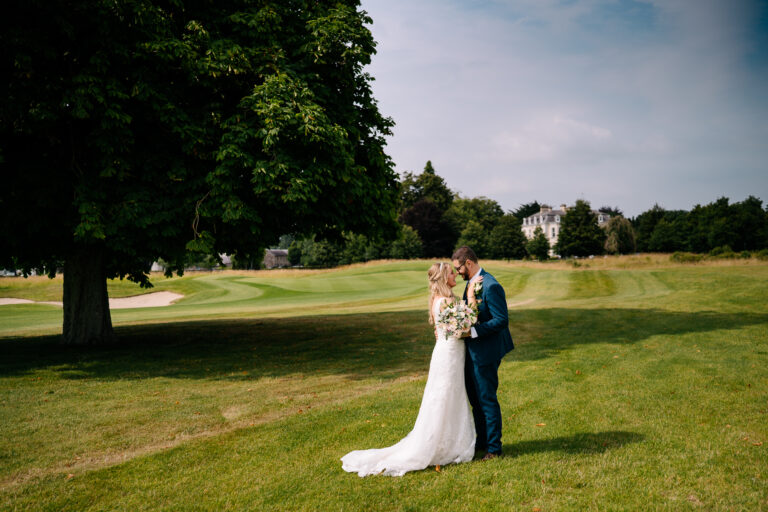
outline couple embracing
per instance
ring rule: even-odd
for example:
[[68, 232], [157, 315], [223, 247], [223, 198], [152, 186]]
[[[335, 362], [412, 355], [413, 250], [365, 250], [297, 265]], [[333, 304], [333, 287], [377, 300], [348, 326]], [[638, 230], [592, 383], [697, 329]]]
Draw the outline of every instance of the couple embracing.
[[[352, 451], [342, 458], [343, 470], [363, 476], [378, 474], [400, 476], [409, 471], [421, 470], [429, 466], [465, 462], [473, 459], [476, 451], [486, 452], [482, 460], [488, 460], [501, 455], [502, 416], [497, 398], [498, 368], [504, 355], [514, 348], [508, 325], [508, 314], [504, 290], [494, 277], [482, 269], [474, 252], [467, 246], [455, 250], [451, 263], [434, 263], [428, 272], [430, 290], [429, 319], [435, 326], [436, 339], [420, 409], [412, 431], [398, 443], [387, 448]], [[464, 307], [453, 294], [457, 273], [467, 283], [463, 296]], [[461, 332], [454, 328], [457, 324], [443, 321], [446, 317], [460, 318]], [[474, 321], [469, 325], [467, 318]]]

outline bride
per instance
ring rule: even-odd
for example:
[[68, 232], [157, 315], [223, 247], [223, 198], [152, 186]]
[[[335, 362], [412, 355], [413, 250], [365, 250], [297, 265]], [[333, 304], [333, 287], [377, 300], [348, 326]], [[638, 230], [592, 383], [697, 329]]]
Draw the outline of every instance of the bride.
[[[476, 437], [474, 424], [465, 388], [464, 370], [465, 356], [465, 341], [457, 337], [447, 337], [443, 329], [435, 328], [436, 342], [433, 351], [427, 380], [420, 409], [412, 431], [395, 445], [385, 448], [353, 451], [341, 458], [343, 470], [350, 472], [355, 472], [361, 477], [382, 473], [389, 476], [401, 476], [409, 471], [422, 470], [429, 466], [470, 461], [473, 457]], [[429, 301], [429, 322], [434, 325], [439, 312], [456, 299], [451, 290], [456, 285], [455, 273], [449, 264], [434, 263], [428, 272], [431, 295]], [[470, 304], [475, 303], [473, 286], [468, 286], [468, 297]]]

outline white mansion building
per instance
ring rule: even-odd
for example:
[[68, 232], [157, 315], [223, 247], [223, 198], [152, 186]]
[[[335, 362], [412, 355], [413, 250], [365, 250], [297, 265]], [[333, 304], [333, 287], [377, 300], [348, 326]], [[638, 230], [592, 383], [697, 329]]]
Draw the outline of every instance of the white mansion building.
[[[561, 219], [566, 215], [569, 207], [564, 204], [560, 205], [560, 209], [554, 209], [548, 205], [542, 204], [540, 208], [540, 212], [523, 219], [522, 230], [528, 239], [533, 238], [535, 229], [540, 226], [548, 240], [551, 248], [557, 242], [560, 229]], [[608, 222], [610, 215], [592, 209], [592, 213], [596, 215], [598, 220], [598, 225], [603, 226]]]

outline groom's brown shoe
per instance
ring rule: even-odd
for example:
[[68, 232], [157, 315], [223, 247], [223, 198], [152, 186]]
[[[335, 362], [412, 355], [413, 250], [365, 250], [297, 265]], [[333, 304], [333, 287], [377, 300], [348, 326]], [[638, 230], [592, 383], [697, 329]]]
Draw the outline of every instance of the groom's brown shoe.
[[481, 460], [483, 461], [487, 461], [499, 457], [499, 454], [490, 453], [489, 451]]

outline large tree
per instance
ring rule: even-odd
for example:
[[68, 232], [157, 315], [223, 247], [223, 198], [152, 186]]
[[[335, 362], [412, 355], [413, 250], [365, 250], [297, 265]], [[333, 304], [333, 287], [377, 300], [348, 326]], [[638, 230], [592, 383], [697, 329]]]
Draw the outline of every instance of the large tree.
[[444, 179], [436, 173], [431, 161], [427, 161], [423, 172], [417, 176], [410, 172], [405, 172], [401, 184], [401, 212], [410, 208], [417, 202], [423, 199], [427, 199], [434, 203], [441, 212], [445, 212], [451, 205], [454, 198], [454, 194], [448, 187]]
[[627, 254], [636, 252], [636, 238], [634, 230], [629, 220], [620, 215], [615, 217], [611, 217], [606, 226], [606, 233], [607, 237], [604, 246], [607, 253], [614, 254]]
[[471, 219], [466, 222], [460, 233], [454, 249], [464, 246], [472, 248], [476, 255], [481, 259], [490, 257], [490, 253], [488, 245], [488, 238], [489, 234], [477, 220]]
[[488, 241], [490, 257], [500, 259], [523, 259], [526, 255], [526, 246], [527, 240], [522, 230], [522, 223], [517, 217], [511, 214], [505, 214], [499, 221], [490, 233]]
[[542, 261], [549, 259], [550, 244], [540, 225], [537, 226], [531, 239], [526, 242], [526, 251], [530, 257]]
[[736, 233], [736, 239], [732, 248], [736, 251], [749, 250], [756, 250], [768, 247], [768, 217], [763, 207], [762, 200], [753, 196], [750, 196], [741, 202], [732, 204], [730, 208], [730, 222], [732, 225], [731, 229]]
[[519, 207], [511, 212], [515, 217], [521, 220], [532, 215], [536, 214], [540, 212], [541, 207], [538, 201], [534, 200], [533, 202], [520, 205]]
[[652, 208], [642, 213], [631, 220], [636, 233], [637, 249], [640, 252], [645, 252], [649, 250], [649, 246], [650, 238], [657, 224], [666, 215], [666, 210], [658, 204], [654, 204]]
[[609, 215], [613, 218], [618, 217], [623, 217], [624, 215], [622, 210], [617, 206], [603, 206], [598, 209], [599, 212], [604, 213]]
[[597, 216], [591, 211], [590, 204], [583, 200], [577, 200], [575, 206], [568, 209], [567, 214], [562, 218], [560, 230], [554, 250], [563, 257], [596, 255], [603, 253], [603, 247], [606, 236], [605, 232], [598, 224]]
[[669, 222], [666, 218], [662, 218], [656, 225], [650, 237], [648, 244], [648, 250], [656, 252], [671, 252], [681, 250], [685, 248], [685, 242], [679, 229], [676, 229], [675, 224]]
[[[490, 233], [504, 215], [504, 211], [496, 201], [482, 196], [467, 198], [456, 197], [450, 207], [445, 213], [444, 218], [453, 228], [457, 232], [462, 232], [465, 228], [470, 220], [478, 222], [487, 233]], [[456, 244], [460, 246], [463, 244]]]
[[64, 342], [97, 343], [113, 339], [105, 279], [122, 276], [148, 287], [150, 263], [158, 257], [169, 263], [167, 272], [182, 270], [190, 252], [213, 255], [226, 252], [240, 259], [259, 254], [282, 234], [395, 231], [396, 177], [383, 147], [393, 122], [379, 113], [364, 68], [376, 47], [366, 23], [371, 22], [356, 0], [317, 2], [307, 0], [190, 2], [29, 0], [5, 11], [0, 21], [0, 167], [4, 182], [0, 190], [0, 266], [53, 273], [64, 267]]
[[424, 198], [418, 201], [410, 208], [404, 211], [400, 218], [402, 223], [411, 227], [418, 233], [423, 245], [423, 256], [428, 257], [447, 257], [451, 255], [454, 248], [454, 243], [457, 237], [451, 226], [444, 220], [442, 212], [431, 200]]

